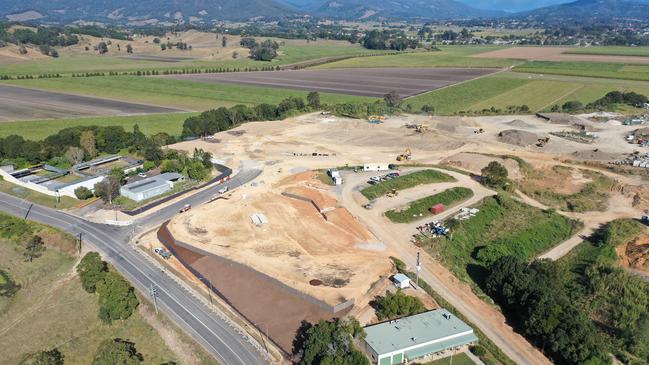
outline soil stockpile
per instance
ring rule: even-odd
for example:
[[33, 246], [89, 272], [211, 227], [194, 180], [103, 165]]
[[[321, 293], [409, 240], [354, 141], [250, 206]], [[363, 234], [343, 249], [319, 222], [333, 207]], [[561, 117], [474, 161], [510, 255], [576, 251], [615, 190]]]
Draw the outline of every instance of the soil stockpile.
[[499, 140], [504, 143], [520, 146], [524, 147], [532, 145], [538, 141], [538, 136], [535, 134], [530, 132], [519, 130], [515, 130], [504, 130], [498, 134]]

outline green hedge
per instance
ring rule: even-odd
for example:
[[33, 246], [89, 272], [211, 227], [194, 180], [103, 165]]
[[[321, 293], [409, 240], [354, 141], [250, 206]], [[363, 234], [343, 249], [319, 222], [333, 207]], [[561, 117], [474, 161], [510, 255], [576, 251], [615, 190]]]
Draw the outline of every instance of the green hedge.
[[396, 223], [408, 223], [420, 219], [420, 214], [427, 216], [433, 215], [432, 214], [429, 209], [436, 204], [443, 204], [447, 207], [449, 207], [466, 200], [470, 198], [474, 195], [472, 190], [464, 187], [455, 187], [437, 194], [417, 200], [411, 203], [407, 209], [403, 210], [391, 210], [386, 212], [385, 214], [387, 218]]
[[382, 182], [375, 185], [364, 188], [361, 192], [367, 199], [372, 200], [382, 196], [394, 189], [399, 190], [403, 190], [424, 184], [447, 182], [453, 182], [457, 180], [450, 175], [434, 170], [424, 170], [397, 177], [393, 179]]

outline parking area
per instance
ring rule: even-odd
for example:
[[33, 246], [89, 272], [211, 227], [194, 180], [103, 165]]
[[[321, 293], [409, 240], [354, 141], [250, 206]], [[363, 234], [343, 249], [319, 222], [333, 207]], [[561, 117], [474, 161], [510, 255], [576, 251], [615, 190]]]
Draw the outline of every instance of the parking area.
[[302, 70], [270, 71], [222, 73], [206, 74], [191, 74], [167, 76], [175, 79], [211, 83], [223, 83], [282, 88], [309, 91], [314, 91], [374, 97], [382, 97], [390, 91], [395, 91], [402, 97], [408, 97], [494, 73], [498, 69], [468, 68], [364, 68], [360, 69]]

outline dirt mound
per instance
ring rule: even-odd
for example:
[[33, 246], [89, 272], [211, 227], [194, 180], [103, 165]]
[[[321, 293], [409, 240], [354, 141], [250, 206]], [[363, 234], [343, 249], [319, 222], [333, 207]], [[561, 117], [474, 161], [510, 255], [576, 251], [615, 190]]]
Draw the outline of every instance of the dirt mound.
[[609, 161], [623, 158], [622, 154], [602, 151], [603, 150], [595, 149], [593, 150], [586, 150], [576, 151], [571, 154], [574, 158], [581, 160], [596, 161]]
[[623, 265], [639, 270], [645, 271], [649, 271], [649, 235], [637, 237], [634, 241], [629, 242], [626, 246], [620, 246], [617, 250]]
[[521, 120], [517, 119], [518, 120], [513, 120], [509, 122], [506, 123], [507, 125], [518, 128], [534, 128], [536, 127], [532, 125]]
[[645, 128], [641, 128], [634, 131], [633, 134], [636, 138], [640, 138], [640, 137], [649, 135], [649, 127], [643, 127]]
[[525, 131], [511, 129], [513, 130], [507, 130], [501, 131], [498, 135], [500, 141], [504, 143], [525, 147], [533, 144], [538, 141], [538, 136], [533, 133]]
[[510, 177], [514, 179], [518, 179], [522, 177], [519, 165], [515, 160], [507, 158], [496, 157], [474, 153], [466, 153], [462, 152], [451, 156], [441, 161], [442, 164], [448, 164], [471, 172], [475, 174], [480, 174], [482, 169], [488, 165], [491, 161], [497, 161], [507, 168]]

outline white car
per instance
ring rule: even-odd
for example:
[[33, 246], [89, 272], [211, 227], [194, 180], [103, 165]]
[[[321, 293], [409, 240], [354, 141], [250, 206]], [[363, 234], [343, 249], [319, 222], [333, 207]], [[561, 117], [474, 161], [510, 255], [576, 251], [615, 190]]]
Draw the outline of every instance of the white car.
[[144, 173], [138, 173], [138, 176], [142, 178], [146, 178], [148, 176]]
[[228, 187], [226, 186], [218, 190], [219, 195], [220, 194], [223, 194], [227, 192], [228, 191]]

